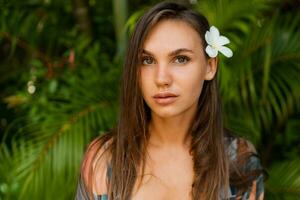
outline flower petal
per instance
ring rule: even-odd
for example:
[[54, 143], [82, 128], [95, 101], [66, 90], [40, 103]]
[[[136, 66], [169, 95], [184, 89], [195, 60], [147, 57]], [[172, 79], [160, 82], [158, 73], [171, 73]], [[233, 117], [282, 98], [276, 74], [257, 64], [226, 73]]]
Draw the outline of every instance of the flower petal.
[[209, 45], [208, 44], [205, 50], [206, 52], [209, 56], [209, 57], [213, 58], [217, 56], [218, 52], [217, 50], [213, 48]]
[[215, 26], [211, 26], [210, 29], [211, 36], [214, 38], [218, 38], [220, 35], [219, 31]]
[[207, 44], [212, 45], [212, 41], [213, 43], [210, 32], [208, 31], [206, 31], [205, 35], [205, 39], [207, 43]]
[[225, 45], [230, 43], [229, 39], [228, 38], [224, 36], [220, 36], [218, 39], [217, 44], [220, 46]]
[[222, 46], [218, 48], [220, 49], [219, 50], [224, 56], [228, 57], [228, 58], [233, 56], [233, 53], [228, 47]]

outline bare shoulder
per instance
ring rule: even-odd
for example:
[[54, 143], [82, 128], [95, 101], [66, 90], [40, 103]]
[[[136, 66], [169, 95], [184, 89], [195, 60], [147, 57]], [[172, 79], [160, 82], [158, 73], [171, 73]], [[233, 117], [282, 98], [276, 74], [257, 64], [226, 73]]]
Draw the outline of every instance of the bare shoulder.
[[110, 157], [109, 145], [111, 144], [112, 140], [112, 139], [107, 140], [105, 137], [98, 137], [92, 141], [88, 146], [83, 159], [81, 171], [86, 187], [92, 189], [93, 193], [101, 194], [106, 193], [107, 189], [107, 172], [108, 164], [110, 160], [111, 156]]

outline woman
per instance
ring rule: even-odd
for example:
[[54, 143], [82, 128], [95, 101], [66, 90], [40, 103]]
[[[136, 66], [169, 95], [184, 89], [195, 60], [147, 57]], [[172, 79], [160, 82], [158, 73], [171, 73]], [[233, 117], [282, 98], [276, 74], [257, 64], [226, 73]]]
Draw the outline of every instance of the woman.
[[[122, 81], [120, 113], [118, 123], [114, 129], [93, 141], [86, 152], [82, 166], [81, 177], [77, 193], [77, 199], [130, 199], [134, 200], [161, 199], [171, 200], [176, 199], [254, 199], [263, 199], [263, 182], [262, 169], [255, 154], [255, 150], [251, 144], [245, 140], [231, 136], [224, 131], [218, 94], [217, 79], [218, 64], [217, 55], [219, 51], [230, 57], [232, 53], [227, 47], [221, 46], [229, 42], [227, 38], [218, 35], [218, 30], [214, 27], [210, 28], [207, 20], [204, 16], [176, 3], [163, 2], [156, 5], [140, 18], [136, 26], [129, 43], [124, 68]], [[213, 39], [216, 34], [219, 39]]]

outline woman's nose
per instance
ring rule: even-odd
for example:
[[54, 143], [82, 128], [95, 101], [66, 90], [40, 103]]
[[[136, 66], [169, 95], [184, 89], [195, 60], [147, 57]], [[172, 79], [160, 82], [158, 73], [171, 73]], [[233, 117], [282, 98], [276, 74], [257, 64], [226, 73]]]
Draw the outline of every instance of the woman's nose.
[[158, 87], [168, 86], [171, 85], [172, 81], [172, 79], [171, 72], [168, 65], [166, 64], [160, 64], [156, 66], [158, 67], [157, 68], [155, 78], [155, 82]]

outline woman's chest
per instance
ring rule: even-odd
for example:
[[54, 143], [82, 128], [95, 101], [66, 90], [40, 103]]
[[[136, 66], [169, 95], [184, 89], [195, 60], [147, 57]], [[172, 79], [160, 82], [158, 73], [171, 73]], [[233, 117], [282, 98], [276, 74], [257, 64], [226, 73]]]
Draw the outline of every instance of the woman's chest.
[[193, 164], [192, 159], [189, 155], [179, 154], [178, 155], [170, 154], [169, 158], [164, 155], [160, 157], [156, 155], [155, 159], [148, 160], [146, 163], [145, 170], [143, 176], [138, 176], [133, 192], [132, 196], [132, 200], [151, 200], [155, 199], [160, 200], [191, 200], [191, 192], [193, 180]]

